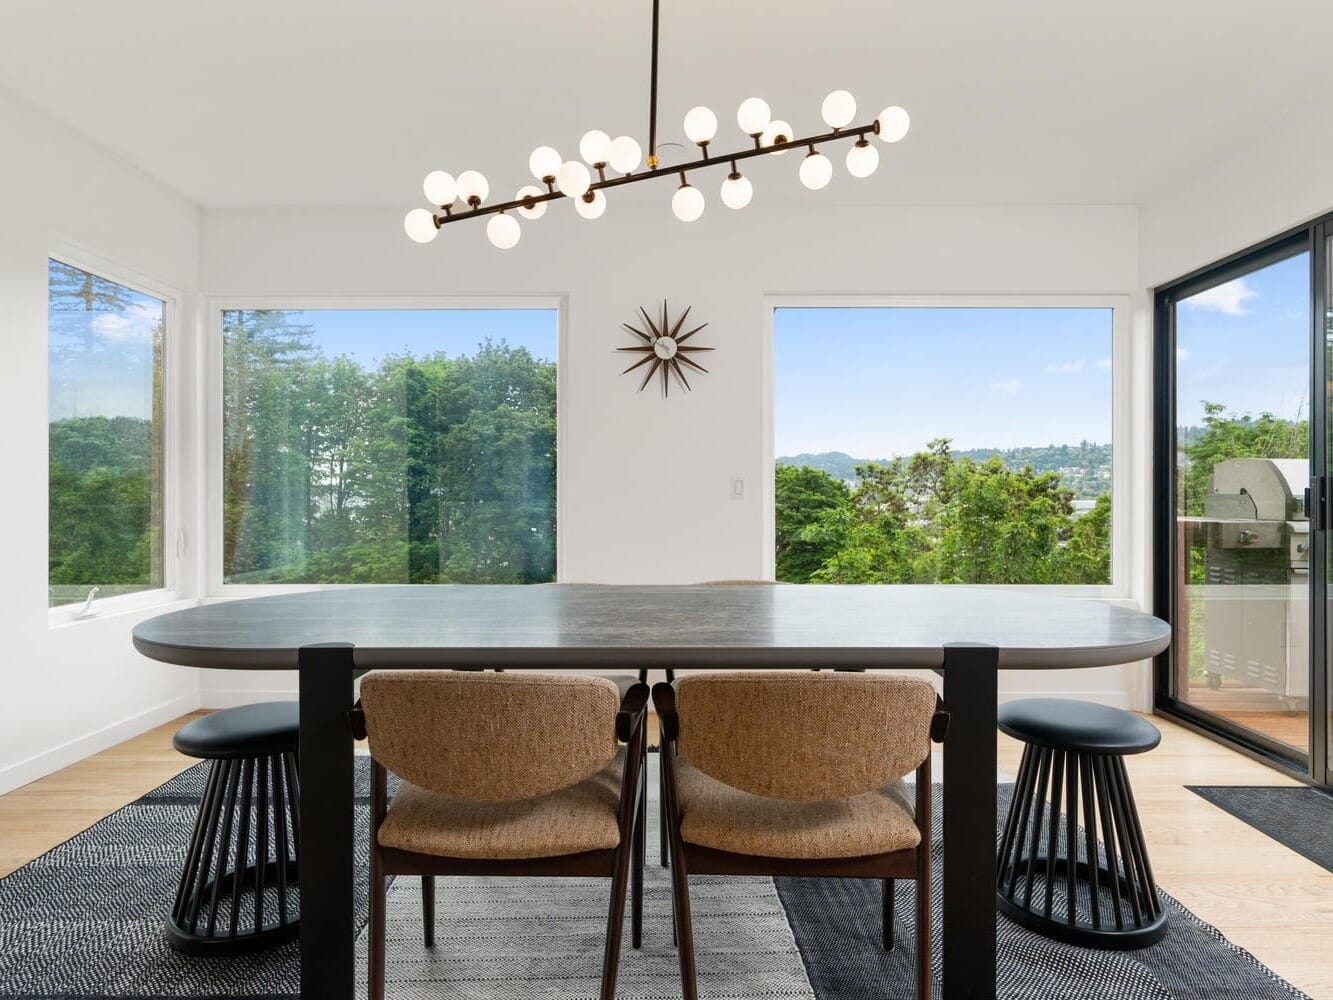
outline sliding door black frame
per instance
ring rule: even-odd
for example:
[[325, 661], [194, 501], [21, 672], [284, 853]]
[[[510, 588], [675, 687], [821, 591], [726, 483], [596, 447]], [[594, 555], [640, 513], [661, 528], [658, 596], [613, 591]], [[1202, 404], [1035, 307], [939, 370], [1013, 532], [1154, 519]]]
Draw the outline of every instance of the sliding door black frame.
[[[1324, 306], [1328, 297], [1326, 255], [1322, 237], [1333, 234], [1333, 214], [1293, 229], [1154, 289], [1153, 539], [1154, 613], [1177, 627], [1175, 597], [1177, 476], [1176, 350], [1175, 305], [1194, 294], [1304, 252], [1310, 255], [1310, 466], [1313, 474], [1328, 473], [1328, 369], [1323, 328]], [[1329, 785], [1327, 748], [1329, 722], [1326, 601], [1314, 598], [1327, 592], [1327, 531], [1310, 531], [1310, 642], [1309, 755], [1182, 700], [1174, 689], [1174, 643], [1154, 659], [1154, 710], [1305, 780]]]

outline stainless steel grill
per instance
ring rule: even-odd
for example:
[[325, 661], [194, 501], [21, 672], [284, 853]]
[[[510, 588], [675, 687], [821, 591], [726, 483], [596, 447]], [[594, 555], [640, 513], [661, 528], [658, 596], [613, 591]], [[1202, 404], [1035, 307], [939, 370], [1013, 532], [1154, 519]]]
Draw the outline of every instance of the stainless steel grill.
[[1203, 517], [1195, 521], [1205, 546], [1204, 607], [1205, 669], [1209, 686], [1220, 687], [1225, 681], [1258, 688], [1294, 701], [1308, 697], [1308, 617], [1309, 523], [1303, 508], [1304, 490], [1310, 479], [1306, 460], [1239, 458], [1218, 462], [1213, 471]]

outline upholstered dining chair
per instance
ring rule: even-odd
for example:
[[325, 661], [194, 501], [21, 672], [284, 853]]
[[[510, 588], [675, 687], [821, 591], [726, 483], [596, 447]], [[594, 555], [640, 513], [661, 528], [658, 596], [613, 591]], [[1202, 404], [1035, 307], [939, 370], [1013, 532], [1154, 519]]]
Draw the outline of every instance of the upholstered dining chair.
[[[384, 998], [386, 877], [395, 874], [421, 875], [426, 947], [433, 946], [435, 876], [464, 875], [535, 876], [610, 876], [611, 883], [600, 998], [614, 1000], [627, 882], [644, 849], [641, 814], [643, 734], [649, 690], [643, 683], [630, 686], [623, 696], [613, 681], [590, 676], [442, 671], [384, 671], [367, 675], [361, 682], [361, 699], [352, 713], [352, 731], [368, 740], [372, 764], [370, 857], [369, 1000]], [[391, 769], [402, 781], [391, 801], [387, 794], [387, 774]], [[641, 921], [642, 896], [636, 884], [632, 901], [636, 925]]]
[[[688, 876], [706, 874], [866, 878], [882, 880], [882, 939], [885, 950], [893, 948], [894, 886], [897, 878], [916, 881], [916, 960], [918, 997], [931, 997], [930, 888], [931, 795], [930, 744], [943, 739], [948, 724], [932, 684], [922, 679], [883, 674], [783, 671], [694, 674], [652, 689], [660, 724], [672, 855], [674, 917], [685, 1000], [697, 1000], [697, 988]], [[901, 780], [915, 769], [915, 793]]]

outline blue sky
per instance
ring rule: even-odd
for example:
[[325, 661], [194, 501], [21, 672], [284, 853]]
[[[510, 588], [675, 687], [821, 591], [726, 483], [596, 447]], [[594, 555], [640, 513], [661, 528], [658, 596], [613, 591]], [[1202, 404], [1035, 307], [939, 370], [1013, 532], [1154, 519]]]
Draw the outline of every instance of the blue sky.
[[116, 311], [87, 311], [80, 309], [51, 309], [48, 314], [48, 418], [53, 421], [70, 417], [115, 416], [151, 417], [152, 403], [152, 362], [154, 338], [161, 328], [164, 306], [161, 301], [123, 287], [120, 292], [126, 307]]
[[[868, 459], [911, 453], [936, 436], [952, 437], [956, 448], [1009, 447], [1111, 440], [1111, 313], [1108, 309], [959, 308], [779, 308], [774, 319], [775, 450], [780, 455], [837, 450]], [[1303, 254], [1183, 301], [1178, 312], [1178, 404], [1181, 425], [1200, 422], [1203, 400], [1220, 402], [1236, 412], [1270, 412], [1288, 419], [1308, 415], [1308, 256]], [[50, 417], [124, 414], [147, 417], [151, 402], [151, 343], [163, 307], [151, 297], [129, 293], [130, 308], [122, 313], [51, 312]], [[471, 353], [485, 336], [527, 348], [541, 359], [555, 359], [558, 317], [554, 309], [424, 310], [306, 310], [300, 318], [315, 327], [315, 341], [329, 357], [344, 354], [369, 367], [389, 353]]]
[[1231, 411], [1256, 415], [1266, 411], [1288, 420], [1308, 418], [1310, 385], [1309, 310], [1309, 254], [1303, 253], [1182, 301], [1177, 311], [1177, 404], [1179, 425], [1198, 425], [1202, 420], [1202, 401], [1222, 403]]
[[556, 360], [558, 315], [555, 309], [482, 309], [392, 310], [352, 309], [348, 310], [305, 310], [294, 320], [315, 326], [314, 342], [328, 357], [347, 355], [365, 367], [375, 367], [383, 356], [396, 353], [420, 355], [442, 351], [450, 355], [471, 354], [488, 335], [494, 341], [506, 340], [510, 347], [526, 347], [538, 360]]
[[1105, 309], [1021, 308], [783, 308], [774, 318], [775, 455], [782, 456], [804, 452], [843, 451], [859, 458], [882, 458], [919, 451], [932, 437], [948, 437], [960, 449], [1111, 440], [1111, 310]]

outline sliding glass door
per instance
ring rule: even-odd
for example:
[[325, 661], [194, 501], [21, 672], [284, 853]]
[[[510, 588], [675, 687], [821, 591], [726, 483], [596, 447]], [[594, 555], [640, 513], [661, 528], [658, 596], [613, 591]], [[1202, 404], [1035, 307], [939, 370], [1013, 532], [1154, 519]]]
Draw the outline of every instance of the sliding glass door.
[[1330, 392], [1326, 351], [1333, 350], [1326, 298], [1331, 283], [1328, 238], [1322, 226], [1309, 226], [1184, 279], [1158, 292], [1156, 318], [1157, 459], [1156, 608], [1174, 623], [1174, 645], [1157, 661], [1156, 707], [1319, 782], [1328, 782], [1330, 607], [1323, 595], [1333, 570], [1327, 539], [1330, 465]]

